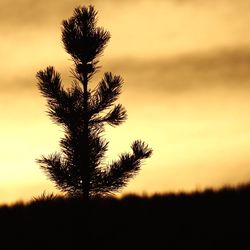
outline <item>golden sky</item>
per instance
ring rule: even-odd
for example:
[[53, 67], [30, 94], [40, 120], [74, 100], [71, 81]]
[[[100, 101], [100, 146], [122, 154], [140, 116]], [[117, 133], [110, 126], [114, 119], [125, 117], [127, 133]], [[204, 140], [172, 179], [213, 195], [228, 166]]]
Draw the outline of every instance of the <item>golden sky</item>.
[[74, 6], [93, 3], [99, 12], [99, 24], [109, 30], [112, 37], [101, 59], [102, 69], [90, 85], [94, 86], [104, 72], [109, 71], [122, 76], [125, 82], [120, 101], [128, 110], [128, 119], [124, 124], [116, 128], [107, 128], [105, 135], [110, 142], [110, 149], [106, 160], [115, 159], [119, 153], [129, 150], [133, 140], [140, 138], [148, 143], [154, 150], [154, 155], [143, 164], [141, 171], [122, 192], [147, 193], [202, 189], [206, 187], [217, 187], [227, 184], [232, 185], [250, 181], [250, 27], [249, 0], [230, 1], [226, 0], [210, 1], [186, 0], [137, 0], [116, 1], [40, 0], [0, 0], [0, 112], [1, 116], [0, 129], [0, 203], [31, 198], [44, 192], [57, 192], [35, 162], [36, 158], [59, 149], [58, 144], [63, 129], [53, 124], [46, 114], [46, 100], [42, 98], [36, 86], [35, 76], [37, 71], [51, 64], [62, 74], [65, 86], [70, 84], [69, 68], [72, 64], [70, 57], [63, 49], [60, 26], [62, 20], [71, 16]]

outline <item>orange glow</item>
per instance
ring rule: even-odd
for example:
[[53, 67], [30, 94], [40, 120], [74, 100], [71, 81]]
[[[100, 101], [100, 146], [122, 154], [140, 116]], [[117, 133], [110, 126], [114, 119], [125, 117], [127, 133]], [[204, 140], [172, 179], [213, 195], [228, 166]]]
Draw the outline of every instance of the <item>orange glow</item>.
[[[111, 71], [120, 75], [126, 80], [120, 101], [128, 110], [128, 120], [119, 128], [107, 128], [105, 135], [110, 142], [110, 150], [107, 156], [107, 161], [115, 159], [119, 153], [128, 150], [132, 141], [139, 138], [145, 140], [154, 150], [153, 157], [146, 162], [138, 176], [122, 192], [152, 193], [184, 190], [188, 191], [208, 187], [217, 187], [227, 184], [236, 184], [249, 181], [250, 177], [250, 72], [250, 39], [248, 24], [250, 20], [246, 0], [232, 1], [221, 0], [216, 2], [180, 1], [127, 1], [120, 4], [113, 0], [109, 0], [104, 3], [100, 1], [92, 2], [99, 11], [99, 23], [111, 32], [112, 38], [101, 60], [102, 70], [94, 79], [92, 87], [104, 71]], [[21, 199], [30, 199], [46, 190], [57, 192], [35, 162], [38, 157], [58, 150], [58, 141], [63, 132], [46, 115], [46, 102], [39, 94], [36, 84], [35, 73], [48, 65], [53, 65], [61, 72], [66, 86], [71, 80], [69, 70], [71, 63], [70, 58], [64, 51], [60, 38], [60, 21], [71, 15], [73, 8], [82, 1], [52, 1], [37, 1], [28, 9], [28, 0], [14, 6], [4, 0], [4, 8], [0, 8], [0, 12], [9, 13], [0, 15], [0, 52], [1, 58], [0, 111], [1, 115], [0, 132], [0, 202], [10, 202]], [[14, 15], [16, 7], [22, 14], [18, 18]], [[48, 3], [50, 8], [45, 8]]]

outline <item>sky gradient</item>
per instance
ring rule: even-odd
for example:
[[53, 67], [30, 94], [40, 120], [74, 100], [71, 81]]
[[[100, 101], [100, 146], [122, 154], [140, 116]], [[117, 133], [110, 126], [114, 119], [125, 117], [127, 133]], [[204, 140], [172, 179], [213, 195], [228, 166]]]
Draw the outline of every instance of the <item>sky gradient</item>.
[[125, 82], [119, 102], [127, 108], [128, 120], [122, 125], [116, 128], [107, 127], [105, 135], [110, 142], [110, 148], [106, 160], [110, 161], [116, 158], [119, 153], [130, 150], [131, 142], [139, 138], [146, 141], [154, 150], [153, 156], [145, 162], [141, 171], [122, 192], [151, 193], [157, 192], [188, 191], [210, 187], [216, 188], [225, 185], [233, 185], [250, 181], [250, 35], [248, 26], [250, 19], [247, 0], [230, 1], [222, 0], [205, 2], [196, 0], [146, 1], [117, 1], [113, 0], [97, 1], [58, 0], [50, 1], [15, 0], [14, 4], [6, 0], [0, 0], [0, 54], [1, 58], [0, 107], [1, 118], [0, 127], [0, 203], [31, 198], [45, 192], [57, 192], [36, 163], [35, 159], [59, 149], [58, 143], [63, 131], [46, 116], [46, 101], [37, 90], [35, 73], [51, 64], [62, 74], [64, 86], [68, 86], [71, 80], [69, 69], [72, 65], [69, 55], [64, 51], [61, 39], [61, 21], [71, 16], [74, 8], [81, 4], [93, 4], [98, 11], [98, 24], [111, 32], [111, 39], [100, 61], [101, 69], [89, 86], [94, 87], [104, 72], [109, 71], [122, 76]]

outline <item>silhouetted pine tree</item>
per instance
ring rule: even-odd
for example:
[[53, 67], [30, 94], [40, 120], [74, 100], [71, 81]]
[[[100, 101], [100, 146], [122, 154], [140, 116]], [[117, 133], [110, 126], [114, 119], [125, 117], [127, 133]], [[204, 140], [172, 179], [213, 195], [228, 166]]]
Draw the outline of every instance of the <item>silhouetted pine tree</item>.
[[105, 124], [116, 126], [122, 123], [126, 118], [126, 111], [121, 104], [114, 104], [120, 94], [123, 81], [121, 77], [110, 73], [106, 73], [95, 89], [91, 91], [88, 87], [88, 83], [98, 68], [97, 66], [98, 60], [110, 38], [110, 33], [100, 27], [96, 27], [96, 17], [97, 13], [93, 6], [76, 8], [72, 17], [62, 22], [62, 40], [66, 50], [72, 57], [74, 64], [74, 68], [72, 72], [74, 79], [71, 88], [66, 90], [62, 86], [60, 74], [55, 71], [53, 67], [47, 67], [45, 70], [37, 72], [38, 86], [43, 96], [47, 98], [49, 110], [49, 116], [57, 123], [63, 126], [66, 135], [60, 141], [60, 145], [62, 149], [62, 153], [55, 153], [37, 160], [50, 179], [55, 182], [58, 188], [73, 195], [81, 195], [87, 200], [90, 196], [111, 193], [118, 190], [127, 184], [128, 180], [136, 174], [140, 168], [140, 164], [142, 159], [150, 157], [152, 150], [143, 142], [139, 140], [132, 143], [132, 153], [125, 153], [121, 154], [118, 160], [113, 162], [109, 165], [105, 165], [102, 161], [107, 149], [108, 143], [102, 138], [102, 134]]

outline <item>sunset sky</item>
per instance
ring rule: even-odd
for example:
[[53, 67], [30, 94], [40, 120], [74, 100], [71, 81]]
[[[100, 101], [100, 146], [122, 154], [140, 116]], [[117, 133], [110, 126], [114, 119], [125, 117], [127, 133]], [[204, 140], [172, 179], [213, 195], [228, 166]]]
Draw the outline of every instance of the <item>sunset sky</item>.
[[64, 85], [69, 86], [71, 79], [69, 70], [72, 65], [70, 57], [64, 50], [61, 40], [61, 21], [71, 16], [75, 6], [93, 4], [98, 11], [98, 24], [111, 32], [111, 39], [100, 61], [102, 68], [91, 83], [91, 88], [99, 81], [103, 73], [107, 71], [121, 75], [124, 79], [123, 91], [119, 100], [127, 109], [128, 119], [124, 124], [116, 128], [107, 127], [105, 137], [111, 142], [106, 161], [114, 159], [122, 152], [129, 151], [131, 143], [137, 139], [145, 140], [154, 150], [152, 157], [144, 162], [140, 172], [121, 193], [159, 193], [177, 191], [189, 191], [211, 187], [217, 188], [224, 185], [234, 185], [250, 181], [250, 34], [249, 30], [250, 16], [248, 0], [229, 1], [225, 0], [210, 1], [188, 0], [128, 0], [124, 1], [108, 0], [85, 1], [71, 0], [0, 0], [0, 71], [1, 75], [0, 88], [0, 203], [13, 202], [17, 200], [27, 200], [44, 192], [58, 192], [35, 162], [36, 158], [59, 150], [58, 142], [63, 133], [62, 128], [52, 123], [46, 113], [46, 101], [40, 94], [36, 85], [36, 72], [52, 64], [62, 75]]

